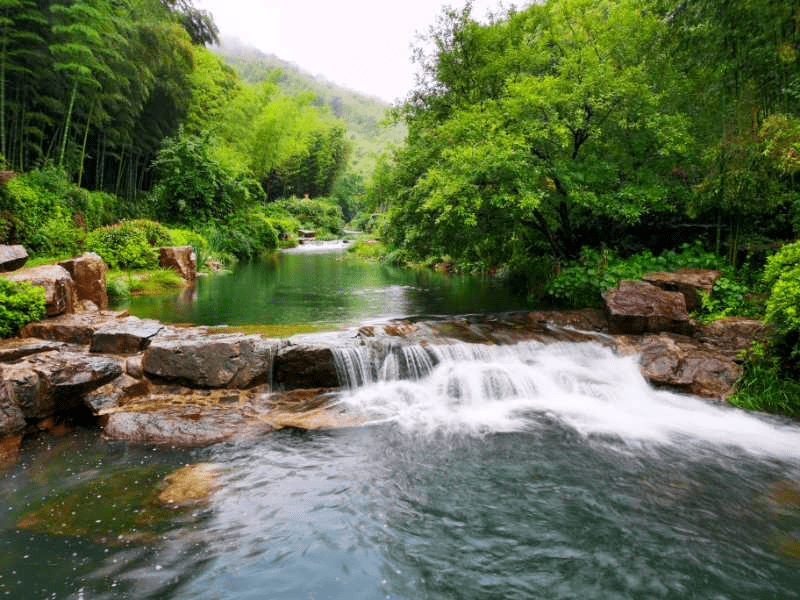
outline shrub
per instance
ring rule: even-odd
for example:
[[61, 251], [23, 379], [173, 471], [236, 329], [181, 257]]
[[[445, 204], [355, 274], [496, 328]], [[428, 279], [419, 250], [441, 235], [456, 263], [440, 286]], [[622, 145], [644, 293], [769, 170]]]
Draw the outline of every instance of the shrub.
[[72, 216], [65, 201], [64, 174], [55, 169], [50, 168], [20, 175], [8, 181], [0, 194], [0, 210], [4, 211], [4, 216], [11, 224], [6, 230], [6, 241], [15, 241], [23, 244], [32, 252], [37, 252], [41, 245], [41, 232], [47, 221], [56, 220], [69, 223]]
[[800, 241], [783, 246], [774, 256], [768, 258], [764, 273], [764, 281], [771, 289], [766, 304], [765, 322], [775, 324], [778, 336], [771, 345], [771, 350], [781, 362], [781, 369], [794, 375], [800, 374]]
[[211, 223], [203, 230], [208, 239], [212, 253], [216, 256], [232, 255], [240, 259], [250, 259], [263, 252], [277, 249], [279, 242], [278, 235], [270, 220], [261, 209], [255, 208], [235, 212], [226, 221]]
[[43, 288], [31, 286], [30, 282], [16, 282], [0, 276], [0, 337], [8, 337], [16, 334], [21, 327], [27, 323], [41, 319], [45, 313], [45, 292]]
[[87, 235], [85, 244], [87, 249], [98, 253], [111, 268], [123, 268], [152, 269], [158, 265], [158, 254], [157, 247], [171, 244], [171, 239], [166, 228], [155, 222], [144, 220], [132, 220], [94, 230]]
[[284, 210], [298, 219], [303, 228], [312, 229], [323, 235], [341, 235], [344, 223], [341, 207], [333, 200], [322, 198], [313, 199], [307, 198], [293, 198], [276, 201], [274, 205]]
[[623, 279], [638, 279], [649, 272], [674, 270], [681, 267], [692, 268], [727, 268], [727, 263], [716, 254], [704, 251], [702, 246], [684, 244], [679, 251], [667, 251], [656, 257], [649, 251], [645, 251], [623, 259], [615, 255], [612, 251], [584, 248], [580, 259], [572, 262], [561, 268], [559, 272], [546, 286], [546, 293], [559, 304], [583, 307], [600, 306], [602, 291], [615, 286]]
[[198, 265], [204, 264], [209, 255], [209, 241], [201, 234], [191, 230], [178, 228], [170, 228], [167, 230], [171, 239], [171, 244], [175, 246], [184, 246], [188, 245], [192, 246], [197, 258]]

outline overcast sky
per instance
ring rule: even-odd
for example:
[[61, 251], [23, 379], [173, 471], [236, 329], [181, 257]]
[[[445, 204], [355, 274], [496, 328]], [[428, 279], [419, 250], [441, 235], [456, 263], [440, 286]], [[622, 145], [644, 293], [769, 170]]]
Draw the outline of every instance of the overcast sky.
[[[424, 33], [435, 22], [443, 4], [461, 8], [465, 0], [195, 0], [195, 5], [212, 13], [223, 37], [231, 37], [296, 64], [303, 70], [349, 88], [379, 97], [389, 102], [404, 98], [413, 86], [415, 67], [411, 62], [411, 48], [417, 32]], [[497, 12], [500, 0], [474, 0], [473, 16], [481, 21], [490, 10]]]

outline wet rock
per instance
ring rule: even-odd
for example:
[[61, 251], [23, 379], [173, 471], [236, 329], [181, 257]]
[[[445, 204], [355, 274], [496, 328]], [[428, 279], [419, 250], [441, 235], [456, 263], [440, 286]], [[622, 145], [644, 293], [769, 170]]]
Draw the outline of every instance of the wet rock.
[[10, 383], [16, 402], [26, 418], [42, 419], [60, 412], [80, 406], [83, 396], [90, 391], [101, 386], [122, 374], [122, 361], [113, 358], [102, 356], [92, 356], [73, 351], [61, 351], [44, 353], [31, 356], [15, 364], [3, 365], [0, 372], [4, 380]]
[[264, 339], [257, 336], [235, 335], [214, 335], [187, 337], [185, 333], [179, 332], [169, 337], [159, 337], [152, 341], [143, 356], [142, 366], [146, 375], [169, 381], [181, 382], [194, 387], [209, 388], [245, 388], [272, 381], [273, 358], [281, 342], [277, 340]]
[[11, 363], [30, 355], [51, 351], [65, 349], [68, 345], [62, 342], [38, 339], [33, 339], [12, 338], [0, 340], [0, 363]]
[[632, 334], [670, 332], [690, 334], [694, 330], [694, 325], [689, 316], [683, 294], [664, 290], [645, 282], [625, 280], [619, 282], [618, 287], [606, 290], [603, 294], [608, 321], [609, 332], [613, 334]]
[[7, 272], [14, 271], [23, 267], [28, 258], [28, 254], [25, 248], [20, 245], [0, 245], [0, 272]]
[[335, 363], [333, 350], [328, 346], [300, 343], [286, 346], [280, 349], [275, 357], [274, 380], [276, 386], [286, 389], [307, 388], [331, 388], [340, 386]]
[[212, 494], [219, 486], [217, 479], [221, 472], [220, 467], [206, 463], [188, 465], [177, 470], [165, 477], [165, 487], [158, 496], [158, 500], [162, 503], [177, 507], [193, 506], [207, 502]]
[[75, 283], [77, 297], [78, 301], [90, 301], [100, 310], [106, 310], [108, 306], [108, 296], [106, 290], [106, 276], [108, 268], [100, 256], [95, 253], [86, 253], [81, 256], [62, 261], [57, 264], [67, 270]]
[[191, 281], [195, 279], [197, 271], [196, 266], [196, 254], [191, 246], [174, 246], [172, 247], [163, 247], [159, 249], [159, 263], [162, 268], [169, 268], [178, 271], [183, 279], [187, 281]]
[[105, 311], [94, 313], [86, 312], [64, 315], [47, 320], [29, 323], [20, 330], [20, 338], [34, 338], [57, 341], [79, 345], [90, 345], [94, 332], [103, 327], [115, 323], [117, 320], [128, 316], [127, 311], [112, 312]]
[[0, 439], [16, 434], [24, 429], [26, 423], [23, 412], [16, 402], [11, 384], [9, 381], [0, 381]]
[[20, 434], [15, 434], [4, 437], [0, 436], [0, 470], [11, 468], [18, 463], [21, 450], [23, 436]]
[[144, 320], [130, 316], [125, 318], [112, 320], [96, 329], [91, 339], [91, 352], [98, 353], [121, 354], [130, 354], [144, 351], [150, 343], [153, 338], [165, 329], [164, 325], [157, 321], [150, 319]]
[[741, 368], [732, 360], [707, 349], [697, 342], [686, 337], [667, 334], [645, 336], [639, 339], [624, 337], [616, 338], [617, 351], [622, 354], [640, 353], [640, 368], [642, 375], [654, 385], [709, 398], [725, 399], [733, 393], [735, 384], [741, 374]]
[[642, 280], [665, 290], [679, 292], [684, 295], [687, 311], [696, 311], [702, 308], [701, 293], [711, 294], [714, 283], [723, 275], [720, 271], [705, 269], [697, 269], [681, 268], [674, 272], [658, 272], [646, 274]]
[[29, 281], [35, 286], [45, 288], [46, 300], [46, 313], [49, 318], [61, 314], [74, 312], [77, 301], [75, 284], [67, 270], [58, 265], [43, 265], [20, 270], [4, 276], [14, 281]]
[[142, 365], [142, 360], [143, 356], [140, 354], [126, 358], [125, 366], [125, 372], [133, 378], [140, 379], [144, 377], [144, 373]]
[[123, 374], [112, 381], [88, 393], [84, 398], [84, 402], [95, 415], [102, 415], [120, 408], [130, 399], [146, 395], [150, 389], [147, 380], [137, 379], [127, 374]]
[[699, 327], [695, 336], [699, 341], [712, 347], [729, 358], [738, 358], [741, 352], [749, 349], [753, 342], [766, 340], [774, 331], [773, 327], [765, 325], [760, 320], [738, 317], [730, 317], [714, 321]]

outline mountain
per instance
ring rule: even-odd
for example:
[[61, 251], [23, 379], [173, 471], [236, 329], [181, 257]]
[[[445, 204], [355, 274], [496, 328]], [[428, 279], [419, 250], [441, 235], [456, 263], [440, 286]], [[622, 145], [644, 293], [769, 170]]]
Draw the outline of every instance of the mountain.
[[314, 94], [316, 105], [325, 105], [336, 115], [347, 123], [353, 145], [353, 154], [351, 160], [351, 170], [366, 177], [372, 174], [378, 156], [392, 146], [401, 144], [405, 135], [405, 127], [401, 124], [391, 123], [388, 114], [391, 105], [381, 99], [348, 89], [303, 71], [299, 66], [241, 43], [237, 40], [223, 38], [220, 45], [212, 49], [237, 71], [242, 79], [249, 83], [272, 81], [286, 94], [309, 92]]

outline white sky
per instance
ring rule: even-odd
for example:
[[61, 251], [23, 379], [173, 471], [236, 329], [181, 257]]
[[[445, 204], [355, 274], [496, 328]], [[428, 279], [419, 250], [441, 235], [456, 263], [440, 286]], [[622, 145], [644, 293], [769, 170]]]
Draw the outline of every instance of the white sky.
[[[443, 5], [461, 8], [466, 2], [459, 0], [195, 0], [195, 7], [211, 11], [223, 37], [235, 38], [262, 51], [294, 63], [303, 70], [349, 88], [375, 96], [390, 102], [404, 98], [413, 87], [416, 68], [411, 62], [411, 49], [415, 42], [417, 33], [424, 33], [435, 23]], [[489, 11], [498, 12], [499, 0], [475, 0], [472, 16], [482, 21]]]

